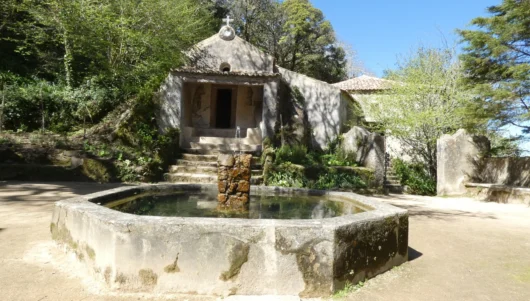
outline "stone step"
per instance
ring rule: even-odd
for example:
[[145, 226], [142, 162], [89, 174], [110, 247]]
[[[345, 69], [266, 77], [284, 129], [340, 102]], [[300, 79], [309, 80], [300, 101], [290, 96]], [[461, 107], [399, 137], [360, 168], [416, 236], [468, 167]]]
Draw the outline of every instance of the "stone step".
[[[164, 174], [165, 180], [169, 182], [184, 183], [217, 183], [217, 176], [215, 175], [195, 173], [183, 173], [179, 172], [177, 173], [168, 173]], [[263, 181], [263, 176], [252, 176], [250, 181], [252, 185], [260, 185]]]
[[195, 173], [209, 174], [211, 173], [215, 174], [217, 171], [217, 166], [211, 165], [195, 165], [184, 164], [180, 165], [173, 165], [169, 167], [169, 173], [176, 173], [180, 172]]
[[209, 155], [195, 154], [183, 153], [182, 155], [182, 159], [185, 160], [192, 161], [211, 162], [217, 162], [217, 156], [215, 155]]
[[[184, 153], [183, 152], [181, 160], [200, 162], [209, 162], [216, 163], [217, 161], [217, 155], [213, 155], [195, 154]], [[260, 158], [253, 155], [252, 160], [252, 165], [259, 165], [260, 163]]]
[[403, 188], [401, 185], [397, 184], [384, 184], [384, 190], [389, 193], [403, 194]]
[[400, 178], [398, 176], [394, 176], [390, 175], [387, 174], [386, 178], [388, 179], [386, 180], [396, 181], [400, 181]]
[[[210, 167], [217, 168], [217, 162], [215, 161], [194, 161], [182, 159], [177, 159], [176, 162], [175, 166], [193, 166]], [[253, 159], [253, 162], [251, 168], [256, 170], [261, 169], [263, 168], [257, 159]]]
[[165, 180], [170, 182], [185, 183], [216, 183], [217, 181], [217, 176], [208, 174], [190, 173], [166, 173], [164, 176]]
[[384, 184], [397, 185], [401, 185], [400, 181], [394, 180], [389, 180], [387, 179], [384, 183]]
[[[195, 128], [195, 136], [219, 137], [232, 138], [236, 137], [236, 129], [207, 129]], [[242, 129], [241, 130], [241, 135], [246, 135], [246, 130]]]
[[261, 152], [262, 145], [247, 144], [231, 143], [223, 144], [209, 143], [205, 143], [189, 142], [192, 149], [212, 150], [216, 150], [221, 152], [238, 151]]
[[[193, 173], [206, 174], [217, 175], [217, 167], [215, 166], [207, 165], [209, 166], [197, 165], [173, 165], [169, 167], [169, 173]], [[255, 169], [251, 170], [251, 175], [254, 176], [258, 176], [263, 174], [263, 171], [260, 169]]]
[[217, 162], [215, 161], [198, 161], [192, 160], [180, 159], [176, 161], [177, 166], [178, 165], [191, 166], [206, 166], [217, 167]]
[[222, 137], [218, 137], [201, 136], [200, 135], [198, 143], [209, 144], [249, 144], [246, 138], [238, 138], [230, 137], [232, 138]]
[[[183, 149], [186, 153], [195, 154], [209, 155], [228, 154], [233, 154], [234, 152], [233, 150], [229, 150], [225, 151], [216, 149], [212, 149], [194, 148], [185, 148]], [[242, 151], [238, 151], [238, 153], [241, 152], [245, 154], [250, 154], [255, 155], [259, 153], [260, 152], [245, 150], [240, 150]]]

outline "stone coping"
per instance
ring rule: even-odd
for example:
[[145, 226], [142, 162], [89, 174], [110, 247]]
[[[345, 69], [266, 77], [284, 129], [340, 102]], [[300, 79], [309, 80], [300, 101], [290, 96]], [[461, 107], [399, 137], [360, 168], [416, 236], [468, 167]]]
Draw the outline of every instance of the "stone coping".
[[93, 280], [105, 284], [108, 288], [121, 292], [153, 292], [157, 294], [176, 293], [223, 296], [234, 295], [298, 295], [302, 297], [320, 297], [327, 296], [345, 287], [373, 277], [407, 261], [408, 255], [408, 211], [354, 193], [260, 186], [251, 186], [251, 194], [317, 195], [334, 197], [343, 202], [354, 202], [370, 210], [361, 213], [321, 219], [259, 219], [143, 216], [120, 212], [101, 205], [126, 197], [159, 191], [164, 193], [182, 191], [217, 191], [216, 184], [157, 184], [115, 188], [105, 191], [60, 201], [56, 203], [50, 227], [53, 239], [75, 253], [80, 261], [84, 262]]
[[485, 188], [499, 190], [510, 192], [508, 191], [514, 191], [528, 193], [530, 194], [530, 188], [525, 187], [513, 186], [506, 185], [502, 184], [488, 183], [467, 183], [464, 185], [468, 188]]
[[251, 194], [262, 193], [276, 193], [284, 195], [302, 195], [329, 196], [336, 197], [340, 200], [354, 202], [366, 211], [360, 213], [329, 218], [317, 219], [252, 219], [230, 218], [190, 217], [179, 217], [145, 216], [126, 213], [101, 206], [108, 202], [142, 193], [161, 191], [208, 191], [217, 189], [217, 184], [154, 184], [137, 186], [121, 187], [64, 200], [56, 202], [57, 207], [68, 207], [74, 210], [78, 209], [90, 214], [97, 219], [111, 221], [116, 226], [120, 225], [126, 227], [131, 223], [149, 223], [182, 224], [196, 223], [205, 224], [250, 226], [264, 226], [268, 225], [287, 226], [335, 227], [356, 222], [363, 222], [398, 215], [406, 214], [407, 210], [398, 208], [378, 201], [369, 197], [349, 192], [341, 192], [305, 189], [264, 186], [251, 186]]

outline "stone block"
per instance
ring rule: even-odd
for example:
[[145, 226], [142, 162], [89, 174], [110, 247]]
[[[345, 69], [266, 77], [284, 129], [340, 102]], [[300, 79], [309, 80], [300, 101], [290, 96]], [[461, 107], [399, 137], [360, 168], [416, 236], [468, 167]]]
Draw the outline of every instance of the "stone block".
[[250, 184], [249, 182], [244, 180], [240, 180], [238, 183], [237, 187], [237, 191], [240, 192], [249, 193], [250, 191]]
[[228, 183], [228, 182], [224, 180], [220, 180], [219, 182], [218, 180], [218, 189], [219, 193], [225, 193], [227, 189]]
[[356, 126], [343, 135], [343, 141], [341, 145], [343, 151], [355, 153], [357, 162], [362, 166], [374, 170], [375, 181], [375, 185], [379, 186], [383, 184], [384, 177], [385, 145], [384, 137], [378, 134], [369, 131], [361, 127]]
[[240, 155], [239, 158], [240, 162], [239, 163], [241, 164], [240, 168], [245, 169], [250, 169], [251, 165], [252, 157], [252, 155], [248, 154], [243, 154], [245, 155]]
[[443, 135], [437, 142], [437, 195], [460, 195], [466, 193], [466, 189], [465, 184], [470, 182], [470, 180], [474, 178], [477, 171], [477, 163], [482, 160], [482, 155], [488, 152], [489, 148], [489, 142], [486, 137], [478, 136], [473, 136], [469, 134], [464, 130], [460, 129], [453, 135]]
[[234, 156], [229, 154], [220, 154], [217, 159], [217, 162], [219, 166], [223, 166], [232, 167], [234, 164], [235, 163]]
[[219, 194], [218, 194], [217, 198], [219, 203], [223, 203], [223, 204], [227, 202], [227, 195], [221, 193]]
[[234, 194], [237, 190], [238, 184], [236, 183], [230, 183], [227, 191], [228, 194]]
[[229, 179], [229, 175], [228, 170], [226, 167], [219, 167], [218, 170], [218, 180], [221, 181], [225, 181]]

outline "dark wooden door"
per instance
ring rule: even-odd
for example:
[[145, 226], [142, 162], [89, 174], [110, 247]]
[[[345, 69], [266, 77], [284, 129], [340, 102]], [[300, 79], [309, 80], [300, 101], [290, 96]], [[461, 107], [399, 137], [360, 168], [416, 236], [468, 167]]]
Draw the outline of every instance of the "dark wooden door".
[[216, 128], [231, 128], [232, 101], [232, 89], [218, 89], [217, 92], [216, 118]]

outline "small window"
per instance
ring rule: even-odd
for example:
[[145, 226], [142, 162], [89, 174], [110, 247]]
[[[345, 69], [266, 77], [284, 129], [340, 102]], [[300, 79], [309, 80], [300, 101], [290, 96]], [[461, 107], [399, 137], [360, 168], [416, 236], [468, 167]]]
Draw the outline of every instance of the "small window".
[[230, 72], [231, 70], [231, 68], [229, 64], [227, 63], [222, 63], [220, 67], [220, 70], [223, 72]]

